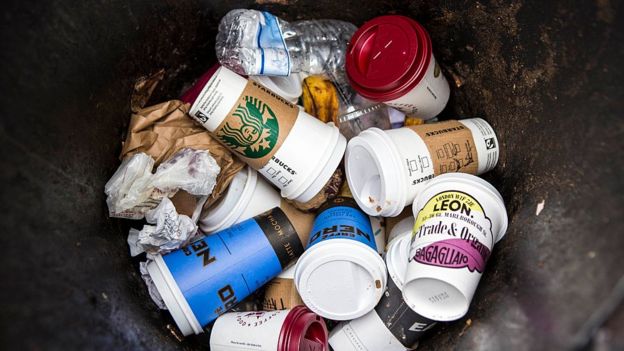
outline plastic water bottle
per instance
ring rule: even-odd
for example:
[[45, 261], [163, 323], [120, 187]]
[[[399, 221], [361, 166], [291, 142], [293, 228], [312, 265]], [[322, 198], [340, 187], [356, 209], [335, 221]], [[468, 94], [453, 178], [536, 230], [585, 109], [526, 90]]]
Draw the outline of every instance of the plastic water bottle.
[[338, 70], [343, 71], [347, 43], [357, 28], [352, 23], [336, 20], [307, 20], [288, 23], [267, 12], [244, 9], [237, 9], [229, 12], [221, 20], [216, 40], [216, 55], [221, 64], [240, 74], [247, 75], [268, 75], [287, 76], [293, 73], [302, 72], [310, 74], [332, 73]]

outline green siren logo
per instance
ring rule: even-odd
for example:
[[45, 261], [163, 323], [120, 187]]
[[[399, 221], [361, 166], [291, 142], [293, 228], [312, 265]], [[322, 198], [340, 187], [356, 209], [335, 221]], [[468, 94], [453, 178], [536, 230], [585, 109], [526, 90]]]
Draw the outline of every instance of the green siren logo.
[[268, 105], [254, 97], [246, 96], [243, 98], [245, 105], [239, 104], [232, 115], [218, 132], [217, 137], [227, 146], [246, 157], [256, 159], [266, 156], [274, 147], [277, 141], [279, 132], [279, 127], [277, 119], [273, 111]]

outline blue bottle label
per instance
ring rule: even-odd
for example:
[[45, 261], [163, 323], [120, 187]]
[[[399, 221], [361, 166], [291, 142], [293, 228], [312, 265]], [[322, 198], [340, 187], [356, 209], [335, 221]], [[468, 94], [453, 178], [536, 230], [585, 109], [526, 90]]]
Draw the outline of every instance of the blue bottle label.
[[376, 251], [377, 249], [369, 217], [363, 212], [358, 207], [353, 199], [345, 197], [337, 197], [326, 203], [320, 210], [315, 220], [308, 244], [308, 248], [322, 241], [340, 238], [354, 240], [363, 243]]
[[283, 36], [282, 32], [279, 26], [277, 18], [268, 12], [262, 12], [262, 17], [257, 36], [257, 46], [261, 53], [261, 60], [257, 74], [264, 75], [271, 75], [288, 76], [290, 73], [290, 59]]
[[277, 275], [303, 252], [303, 246], [293, 226], [280, 208], [275, 208], [267, 212], [226, 229], [201, 238], [187, 246], [163, 256], [164, 261], [198, 321], [204, 327]]

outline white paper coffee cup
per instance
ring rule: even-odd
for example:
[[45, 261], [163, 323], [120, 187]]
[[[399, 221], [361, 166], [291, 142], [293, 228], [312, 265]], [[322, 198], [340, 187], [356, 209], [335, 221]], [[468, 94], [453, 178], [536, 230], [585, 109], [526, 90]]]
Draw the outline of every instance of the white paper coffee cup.
[[479, 175], [492, 169], [497, 165], [499, 153], [498, 141], [492, 127], [480, 117], [455, 121], [447, 121], [383, 131], [376, 128], [370, 128], [349, 141], [345, 156], [345, 170], [349, 186], [354, 198], [363, 211], [372, 216], [394, 217], [401, 213], [404, 207], [412, 203], [415, 197], [434, 176], [451, 172], [461, 172]]
[[203, 216], [199, 223], [200, 229], [205, 233], [212, 233], [229, 227], [242, 221], [269, 210], [272, 208], [280, 206], [281, 198], [278, 192], [269, 184], [263, 178], [259, 178], [256, 171], [248, 166], [236, 174], [222, 199]]
[[260, 75], [256, 76], [250, 76], [249, 78], [265, 86], [292, 103], [296, 104], [299, 98], [302, 94], [302, 81], [298, 73], [292, 73], [288, 76], [264, 76]]
[[458, 173], [449, 173], [432, 180], [414, 201], [413, 211], [416, 218], [403, 291], [403, 297], [412, 310], [430, 319], [440, 321], [451, 321], [461, 318], [466, 314], [475, 291], [493, 247], [505, 234], [508, 222], [506, 211], [502, 197], [494, 187], [479, 177]]
[[395, 224], [392, 228], [387, 238], [387, 251], [390, 246], [395, 239], [400, 238], [406, 236], [411, 236], [413, 229], [414, 223], [414, 219], [411, 215], [408, 217], [404, 218]]
[[327, 330], [324, 320], [303, 306], [298, 306], [292, 309], [276, 311], [266, 311], [231, 313], [226, 313], [217, 319], [212, 329], [210, 340], [210, 350], [215, 351], [235, 351], [248, 350], [271, 351], [303, 351], [312, 350], [327, 351]]
[[329, 336], [329, 343], [334, 351], [375, 351], [379, 350], [390, 351], [405, 351], [409, 349], [402, 345], [384, 324], [374, 310], [361, 317], [347, 322], [343, 322], [333, 329]]
[[[188, 114], [200, 123], [218, 140], [249, 165], [253, 167], [270, 182], [279, 188], [283, 197], [300, 202], [307, 202], [320, 192], [332, 175], [342, 159], [346, 145], [346, 140], [332, 123], [326, 124], [301, 110], [271, 90], [256, 82], [248, 80], [224, 67], [219, 67], [208, 77], [204, 77], [198, 84], [203, 85], [193, 102]], [[192, 91], [198, 91], [199, 87], [193, 87]]]

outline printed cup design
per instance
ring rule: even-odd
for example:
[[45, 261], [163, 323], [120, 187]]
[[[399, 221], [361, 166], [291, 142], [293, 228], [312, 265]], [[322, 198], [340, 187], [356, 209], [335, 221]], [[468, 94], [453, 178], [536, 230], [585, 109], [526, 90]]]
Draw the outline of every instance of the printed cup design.
[[476, 118], [454, 121], [455, 120], [412, 126], [384, 131], [374, 128], [366, 130], [349, 142], [345, 157], [345, 171], [351, 191], [360, 208], [369, 215], [392, 217], [399, 215], [404, 207], [412, 203], [416, 197], [434, 177], [451, 172], [459, 172], [479, 175], [496, 167], [499, 155], [498, 141], [492, 127], [484, 120]]
[[[491, 228], [491, 221], [485, 214], [484, 210], [475, 198], [466, 193], [457, 191], [445, 191], [430, 199], [420, 211], [417, 218], [413, 235], [414, 241], [410, 255], [411, 259], [423, 264], [441, 267], [460, 269], [465, 267], [471, 272], [483, 273], [488, 258], [494, 243], [494, 239]], [[439, 235], [448, 235], [448, 239], [439, 240]], [[436, 215], [442, 214], [441, 218]]]
[[213, 327], [210, 339], [210, 350], [217, 351], [262, 350], [291, 351], [328, 351], [327, 330], [324, 320], [303, 306], [298, 306], [291, 309], [276, 311], [256, 311], [224, 314], [218, 318]]
[[500, 195], [490, 184], [477, 177], [465, 174], [452, 173], [438, 177], [432, 181], [414, 203], [413, 209], [416, 219], [412, 236], [403, 297], [410, 307], [416, 312], [432, 320], [447, 321], [458, 319], [465, 315], [494, 245], [504, 235], [507, 225], [507, 218], [504, 204]]
[[153, 262], [149, 263], [147, 269], [164, 301], [184, 335], [202, 332], [202, 327], [208, 324], [276, 276], [293, 262], [303, 251], [303, 246], [295, 228], [286, 215], [279, 207], [226, 229], [201, 238], [187, 246], [162, 256], [156, 256]]
[[331, 124], [325, 124], [301, 110], [296, 106], [261, 84], [244, 78], [224, 67], [220, 67], [199, 82], [201, 89], [193, 87], [188, 99], [193, 100], [189, 115], [203, 125], [218, 140], [259, 173], [281, 190], [282, 197], [301, 202], [308, 202], [320, 191], [330, 178], [342, 159], [346, 145], [346, 141], [337, 128]]
[[234, 151], [242, 154], [246, 157], [255, 159], [266, 156], [275, 146], [277, 142], [279, 134], [279, 124], [276, 116], [270, 106], [261, 100], [252, 96], [247, 95], [242, 97], [244, 103], [237, 106], [232, 114], [235, 118], [225, 121], [224, 125], [216, 134], [217, 138], [224, 144], [229, 147]]
[[352, 199], [338, 196], [322, 207], [314, 223], [307, 249], [296, 265], [294, 279], [298, 291], [306, 306], [319, 315], [334, 320], [346, 320], [359, 317], [372, 310], [381, 297], [386, 285], [386, 269], [383, 261], [378, 253], [369, 217], [360, 210]]

